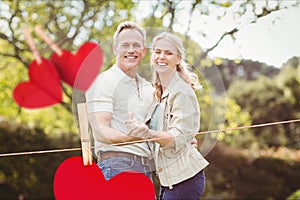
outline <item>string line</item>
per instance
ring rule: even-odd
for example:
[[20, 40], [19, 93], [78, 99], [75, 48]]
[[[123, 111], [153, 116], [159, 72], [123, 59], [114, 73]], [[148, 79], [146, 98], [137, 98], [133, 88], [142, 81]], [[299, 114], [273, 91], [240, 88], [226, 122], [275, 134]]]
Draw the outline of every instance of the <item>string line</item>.
[[[240, 130], [245, 129], [257, 128], [261, 127], [272, 126], [282, 124], [295, 123], [300, 122], [300, 119], [296, 119], [292, 120], [282, 121], [276, 122], [264, 123], [260, 124], [244, 126], [233, 128], [229, 128], [218, 130], [216, 130], [204, 131], [192, 134], [188, 134], [177, 136], [178, 137], [182, 136], [195, 135], [207, 134], [224, 132]], [[57, 149], [49, 150], [44, 150], [36, 151], [22, 152], [8, 153], [4, 153], [0, 154], [0, 158], [1, 157], [18, 156], [25, 155], [42, 154], [51, 153], [65, 152], [78, 151], [82, 149], [81, 147], [78, 147], [74, 148]], [[111, 144], [109, 145], [118, 146], [131, 144], [157, 140], [157, 138], [152, 138], [154, 139], [142, 139], [134, 141]], [[158, 138], [161, 139], [167, 139], [172, 137], [165, 137], [163, 138]], [[95, 149], [95, 146], [90, 147]]]

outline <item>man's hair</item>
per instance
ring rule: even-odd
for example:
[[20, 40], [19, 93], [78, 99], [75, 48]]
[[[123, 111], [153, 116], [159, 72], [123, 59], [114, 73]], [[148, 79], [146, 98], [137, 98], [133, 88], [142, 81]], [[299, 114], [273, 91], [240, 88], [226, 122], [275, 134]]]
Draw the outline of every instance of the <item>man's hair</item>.
[[128, 29], [137, 29], [135, 30], [139, 31], [143, 38], [143, 45], [147, 44], [146, 43], [146, 33], [145, 29], [144, 29], [140, 26], [134, 22], [130, 21], [126, 21], [121, 23], [120, 23], [117, 28], [117, 29], [114, 34], [113, 38], [114, 42], [114, 46], [115, 45], [118, 43], [118, 39], [119, 35], [123, 30]]

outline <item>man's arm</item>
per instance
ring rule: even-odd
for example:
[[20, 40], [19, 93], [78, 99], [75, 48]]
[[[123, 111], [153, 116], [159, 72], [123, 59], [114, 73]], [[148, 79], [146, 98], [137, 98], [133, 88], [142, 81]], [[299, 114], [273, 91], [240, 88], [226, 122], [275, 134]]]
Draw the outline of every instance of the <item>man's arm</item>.
[[128, 142], [137, 140], [137, 138], [129, 136], [123, 133], [118, 130], [111, 128], [110, 126], [112, 118], [112, 113], [108, 112], [97, 112], [95, 113], [91, 113], [88, 115], [88, 119], [92, 129], [95, 137], [97, 137], [95, 139], [103, 143], [112, 144], [120, 143], [124, 142]]

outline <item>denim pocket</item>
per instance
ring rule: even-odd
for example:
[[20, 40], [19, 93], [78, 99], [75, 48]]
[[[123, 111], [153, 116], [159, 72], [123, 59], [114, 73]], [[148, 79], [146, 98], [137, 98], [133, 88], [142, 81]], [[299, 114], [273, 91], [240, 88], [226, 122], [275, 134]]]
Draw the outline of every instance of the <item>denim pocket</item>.
[[126, 157], [115, 157], [117, 158], [113, 158], [107, 159], [108, 164], [107, 162], [107, 164], [111, 167], [109, 168], [119, 170], [124, 170], [132, 168], [134, 164], [134, 160], [130, 158]]
[[116, 158], [111, 158], [101, 161], [98, 165], [102, 171], [103, 174], [106, 179], [107, 180], [108, 180], [114, 176], [122, 172], [132, 168], [134, 164], [134, 160], [131, 159], [126, 157], [114, 157]]

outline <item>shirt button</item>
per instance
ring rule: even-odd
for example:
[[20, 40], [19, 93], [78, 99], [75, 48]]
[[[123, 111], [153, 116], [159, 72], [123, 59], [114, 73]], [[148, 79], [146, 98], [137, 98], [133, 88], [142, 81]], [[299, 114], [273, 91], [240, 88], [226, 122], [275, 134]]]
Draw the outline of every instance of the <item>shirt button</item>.
[[157, 169], [157, 172], [161, 172], [162, 170], [161, 166], [160, 168], [159, 166]]

